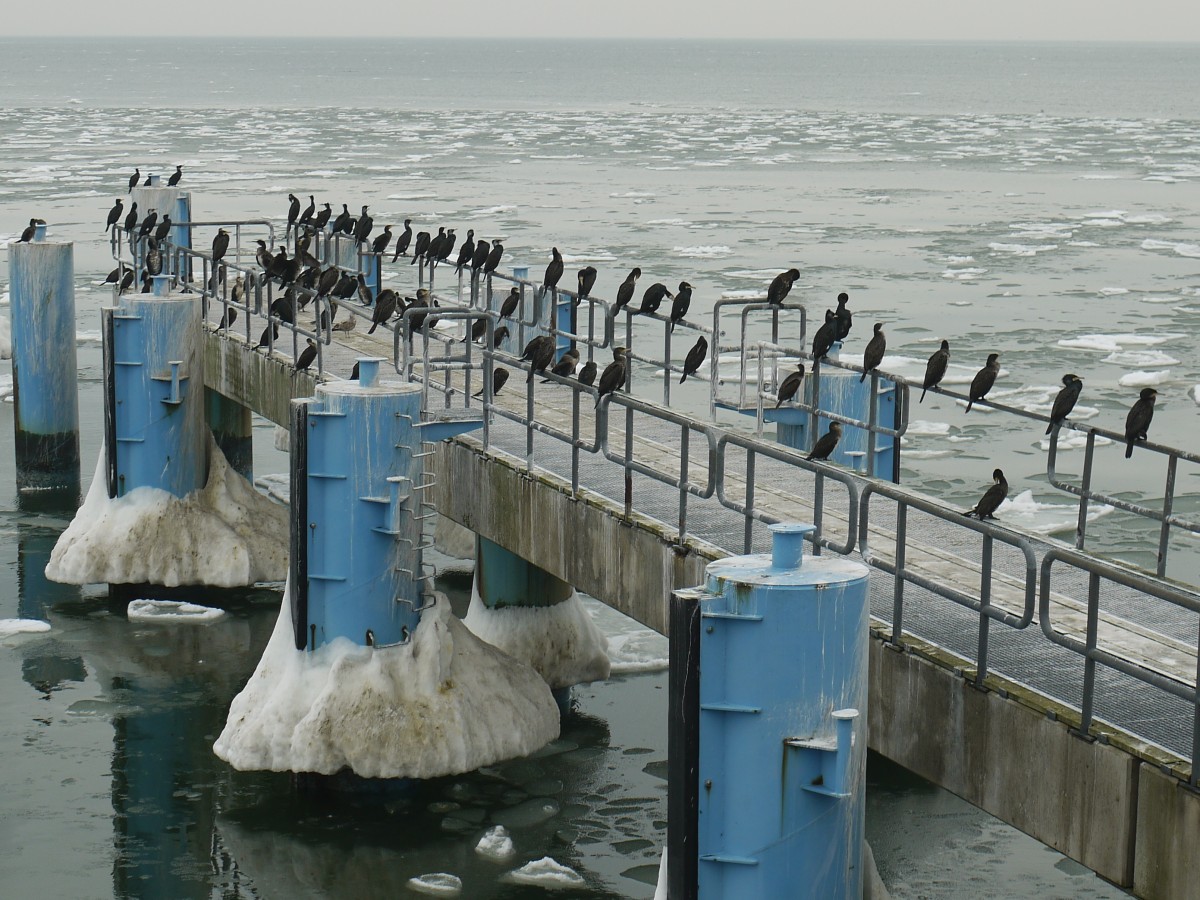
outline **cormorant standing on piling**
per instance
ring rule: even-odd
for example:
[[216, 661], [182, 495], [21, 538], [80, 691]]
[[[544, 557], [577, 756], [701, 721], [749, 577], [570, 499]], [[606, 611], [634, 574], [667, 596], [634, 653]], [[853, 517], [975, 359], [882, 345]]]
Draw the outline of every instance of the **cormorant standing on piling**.
[[767, 302], [772, 305], [781, 305], [789, 293], [794, 283], [800, 277], [797, 269], [793, 268], [779, 274], [772, 280], [767, 293]]
[[285, 234], [290, 234], [295, 227], [301, 211], [301, 205], [299, 199], [290, 193], [287, 196], [290, 201]]
[[836, 316], [833, 310], [826, 309], [825, 320], [814, 336], [812, 348], [812, 357], [815, 362], [825, 358], [835, 342], [837, 330]]
[[[564, 353], [560, 360], [550, 369], [551, 373], [560, 377], [567, 378], [574, 374], [575, 368], [578, 363], [580, 356], [578, 351], [574, 349], [570, 349]], [[542, 382], [546, 383], [550, 380], [547, 379]]]
[[1131, 458], [1135, 441], [1146, 441], [1148, 428], [1152, 421], [1157, 393], [1156, 389], [1149, 387], [1141, 389], [1139, 398], [1131, 408], [1127, 416], [1125, 427], [1126, 447], [1125, 458]]
[[157, 240], [152, 237], [147, 239], [147, 250], [145, 258], [145, 265], [146, 273], [152, 276], [156, 276], [162, 274], [162, 255], [159, 249]]
[[479, 271], [485, 263], [490, 252], [491, 246], [490, 242], [481, 238], [476, 243], [470, 265], [472, 272], [472, 278], [475, 278]]
[[124, 294], [132, 285], [136, 276], [134, 269], [130, 268], [125, 271], [120, 284], [118, 295]]
[[331, 205], [325, 202], [322, 209], [316, 215], [313, 220], [314, 227], [318, 230], [324, 229], [328, 223], [332, 214]]
[[363, 205], [361, 214], [355, 225], [353, 234], [356, 246], [363, 244], [369, 236], [373, 228], [373, 218], [368, 215], [368, 205]]
[[532, 383], [535, 373], [540, 372], [544, 373], [545, 369], [553, 360], [556, 348], [554, 338], [548, 335], [543, 335], [534, 338], [527, 344], [520, 359], [531, 363], [527, 381]]
[[821, 461], [827, 460], [839, 442], [842, 432], [842, 427], [840, 423], [832, 420], [825, 435], [820, 438], [805, 459]]
[[848, 293], [842, 292], [837, 297], [837, 308], [835, 312], [835, 316], [837, 321], [837, 329], [836, 340], [843, 341], [848, 335], [852, 327], [852, 315], [847, 306], [849, 299]]
[[168, 214], [164, 214], [161, 221], [156, 228], [153, 236], [156, 242], [160, 243], [165, 240], [170, 231], [172, 224]]
[[344, 203], [342, 212], [334, 220], [331, 230], [335, 234], [343, 231], [351, 221], [351, 216], [348, 210], [348, 205]]
[[986, 365], [976, 373], [972, 381], [969, 391], [969, 399], [965, 412], [969, 413], [975, 401], [983, 399], [993, 386], [999, 372], [998, 353], [993, 353], [988, 355]]
[[588, 298], [597, 278], [597, 271], [593, 266], [588, 266], [578, 271], [577, 277], [578, 285], [576, 300], [577, 304]]
[[152, 183], [152, 177], [149, 173], [143, 183], [143, 187], [149, 187]]
[[417, 232], [410, 265], [419, 261], [426, 253], [429, 248], [431, 241], [429, 232], [425, 231]]
[[152, 283], [152, 277], [149, 271], [144, 271], [142, 275], [140, 293], [145, 294], [151, 293]]
[[802, 362], [797, 364], [797, 370], [789, 374], [780, 385], [778, 390], [776, 408], [780, 407], [782, 403], [792, 400], [797, 394], [805, 375], [805, 367]]
[[[493, 369], [492, 384], [492, 397], [496, 396], [507, 381], [510, 374], [508, 369], [498, 366]], [[473, 397], [481, 397], [484, 392], [483, 387]]]
[[1054, 427], [1060, 426], [1075, 406], [1082, 389], [1082, 379], [1075, 375], [1068, 373], [1063, 376], [1062, 381], [1063, 387], [1056, 396], [1052, 408], [1050, 418], [1045, 434], [1049, 435]]
[[136, 201], [131, 204], [130, 212], [126, 216], [124, 222], [124, 231], [132, 235], [133, 230], [136, 226], [138, 221], [138, 206]]
[[143, 220], [140, 226], [138, 237], [139, 240], [148, 236], [156, 225], [158, 218], [157, 210], [151, 209], [149, 213]]
[[500, 321], [511, 317], [516, 310], [520, 302], [520, 291], [517, 286], [513, 286], [501, 305], [499, 315]]
[[502, 257], [504, 250], [500, 240], [496, 240], [493, 244], [483, 267], [483, 274], [490, 275], [495, 271]]
[[886, 338], [882, 329], [882, 323], [875, 323], [873, 330], [873, 335], [864, 352], [863, 365], [864, 370], [860, 377], [860, 383], [864, 382], [868, 374], [876, 371], [884, 356], [886, 348]]
[[118, 284], [124, 272], [124, 267], [123, 263], [119, 263], [119, 265], [107, 275], [104, 284]]
[[701, 335], [693, 346], [689, 351], [685, 359], [684, 370], [681, 376], [680, 385], [686, 380], [687, 376], [695, 373], [703, 363], [707, 357], [708, 351], [708, 343], [705, 337]]
[[673, 301], [670, 317], [670, 331], [673, 332], [675, 326], [685, 317], [690, 305], [693, 287], [685, 281], [681, 281]]
[[295, 371], [306, 371], [315, 359], [317, 354], [317, 349], [312, 339], [306, 339], [307, 345], [300, 355], [296, 362], [295, 367]]
[[356, 361], [352, 368], [349, 376], [349, 380], [354, 381], [358, 381], [360, 374], [360, 366], [358, 361]]
[[644, 292], [640, 307], [637, 311], [638, 314], [645, 314], [656, 313], [664, 298], [670, 297], [674, 296], [664, 284], [660, 283], [654, 283]]
[[625, 384], [627, 371], [626, 348], [618, 346], [613, 348], [614, 358], [613, 362], [609, 364], [601, 375], [598, 387], [598, 393], [595, 405], [597, 409], [605, 395], [612, 393]]
[[301, 226], [308, 226], [312, 221], [316, 210], [315, 197], [309, 194], [310, 200], [310, 204], [303, 210], [297, 222]]
[[131, 193], [133, 187], [137, 186], [140, 178], [140, 169], [135, 168], [135, 172], [129, 177], [127, 193]]
[[998, 468], [993, 471], [993, 484], [983, 495], [974, 508], [965, 512], [965, 516], [969, 517], [973, 515], [981, 520], [995, 518], [994, 513], [1008, 496], [1009, 486], [1002, 471]]
[[105, 233], [109, 233], [113, 228], [119, 219], [123, 210], [123, 199], [117, 198], [114, 206], [108, 214]]
[[949, 341], [942, 340], [940, 348], [932, 354], [928, 360], [925, 375], [923, 381], [923, 390], [918, 402], [923, 402], [927, 390], [940, 384], [946, 373], [950, 356]]
[[589, 360], [580, 370], [577, 376], [578, 383], [589, 386], [595, 382], [597, 372], [597, 366], [594, 360]]
[[375, 239], [372, 244], [372, 253], [383, 255], [392, 239], [392, 225], [385, 225], [383, 230]]
[[547, 266], [545, 271], [541, 293], [542, 297], [549, 291], [556, 289], [564, 271], [564, 263], [561, 255], [557, 247], [552, 247], [552, 260]]
[[466, 237], [460, 248], [456, 263], [456, 274], [461, 274], [463, 269], [469, 264], [474, 254], [475, 245], [473, 229], [469, 229]]
[[394, 263], [398, 257], [405, 254], [412, 240], [413, 233], [411, 226], [411, 219], [404, 219], [404, 230], [397, 239], [395, 246], [395, 250], [391, 261]]
[[37, 221], [36, 219], [31, 219], [29, 225], [23, 230], [21, 235], [18, 240], [18, 243], [31, 242], [36, 233]]
[[178, 185], [182, 177], [182, 165], [177, 165], [174, 173], [169, 178], [167, 183], [170, 188]]

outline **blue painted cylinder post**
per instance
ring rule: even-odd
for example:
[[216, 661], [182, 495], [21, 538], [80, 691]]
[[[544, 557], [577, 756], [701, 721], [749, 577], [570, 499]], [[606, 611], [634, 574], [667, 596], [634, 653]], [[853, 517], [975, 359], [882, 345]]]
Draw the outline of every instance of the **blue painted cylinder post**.
[[249, 481], [253, 481], [253, 443], [252, 414], [249, 408], [211, 389], [205, 388], [206, 420], [216, 442], [233, 470], [237, 472]]
[[808, 525], [774, 525], [773, 554], [736, 557], [709, 564], [705, 586], [672, 595], [669, 744], [668, 875], [670, 900], [764, 898], [803, 896], [860, 900], [862, 893], [861, 856], [864, 822], [868, 637], [868, 569], [860, 563], [830, 556], [801, 558]]
[[481, 600], [490, 609], [513, 607], [552, 606], [569, 598], [575, 590], [571, 585], [489, 540], [476, 535], [476, 582]]
[[102, 309], [105, 364], [105, 422], [110, 496], [120, 497], [143, 485], [163, 489], [181, 498], [205, 485], [207, 473], [208, 430], [206, 426], [201, 345], [202, 316], [200, 299], [194, 295], [168, 293], [169, 276], [154, 278], [154, 293], [121, 296], [118, 306]]
[[417, 626], [426, 588], [422, 578], [423, 524], [427, 508], [423, 444], [480, 426], [479, 420], [452, 422], [422, 422], [420, 385], [379, 381], [379, 359], [359, 359], [359, 380], [318, 384], [315, 398], [294, 401], [291, 437], [292, 475], [292, 548], [290, 566], [292, 613], [296, 648], [313, 650], [341, 636], [361, 645], [381, 646], [405, 641]]
[[16, 472], [18, 491], [54, 490], [78, 493], [80, 484], [79, 459], [79, 425], [73, 255], [73, 243], [44, 241], [44, 229], [39, 228], [39, 237], [32, 242], [9, 244], [9, 257]]
[[551, 294], [554, 298], [554, 312], [555, 327], [558, 333], [556, 337], [556, 359], [561, 359], [562, 355], [575, 346], [576, 341], [567, 335], [576, 334], [576, 315], [577, 307], [572, 297], [554, 290]]

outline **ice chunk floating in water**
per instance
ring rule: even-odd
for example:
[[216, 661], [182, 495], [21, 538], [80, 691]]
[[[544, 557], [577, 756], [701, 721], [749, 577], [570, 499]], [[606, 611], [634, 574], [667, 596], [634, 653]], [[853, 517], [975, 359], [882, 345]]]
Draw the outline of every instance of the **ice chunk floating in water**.
[[295, 649], [288, 586], [274, 632], [252, 677], [231, 705], [226, 725], [213, 747], [216, 754], [239, 770], [268, 770], [334, 774], [346, 768], [365, 778], [431, 778], [460, 773], [531, 753], [559, 735], [559, 711], [548, 687], [535, 671], [475, 637], [450, 611], [444, 595], [423, 613], [409, 643], [371, 649], [340, 637], [313, 652]]
[[584, 884], [584, 880], [578, 873], [547, 856], [539, 860], [533, 861], [507, 875], [506, 880], [516, 883], [534, 885], [547, 888], [558, 888], [579, 887]]
[[432, 873], [411, 878], [407, 883], [408, 889], [421, 894], [440, 896], [457, 896], [461, 894], [462, 880], [456, 876], [445, 873]]
[[25, 619], [0, 619], [0, 638], [6, 637], [18, 634], [37, 633], [47, 632], [51, 630], [50, 624], [41, 620]]
[[130, 620], [164, 624], [183, 623], [205, 623], [214, 621], [226, 615], [223, 610], [181, 601], [173, 601], [142, 599], [137, 599], [130, 602], [127, 609], [127, 616]]
[[104, 450], [102, 446], [88, 495], [71, 524], [60, 536], [45, 571], [48, 579], [71, 584], [104, 583], [128, 584], [151, 583], [170, 587], [189, 584], [234, 587], [265, 581], [282, 581], [287, 573], [288, 511], [256, 491], [242, 476], [232, 470], [214, 441], [210, 441], [210, 463], [206, 487], [181, 498], [158, 488], [140, 487], [117, 499], [107, 497]]
[[515, 854], [514, 845], [505, 828], [499, 825], [491, 828], [481, 837], [475, 848], [475, 852], [480, 856], [486, 859], [499, 862], [509, 859]]

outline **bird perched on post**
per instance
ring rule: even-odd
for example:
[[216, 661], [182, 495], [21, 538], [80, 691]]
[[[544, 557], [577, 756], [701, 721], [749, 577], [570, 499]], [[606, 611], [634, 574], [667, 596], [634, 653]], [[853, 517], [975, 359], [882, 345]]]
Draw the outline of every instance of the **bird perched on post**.
[[[492, 384], [492, 396], [495, 397], [506, 383], [510, 374], [508, 369], [498, 366], [493, 369]], [[472, 396], [476, 397], [481, 397], [484, 392], [484, 388], [482, 388]]]
[[595, 382], [598, 368], [594, 360], [589, 360], [580, 370], [576, 377], [580, 384], [590, 386]]
[[236, 322], [238, 314], [238, 310], [232, 307], [228, 307], [223, 314], [217, 326], [217, 330], [226, 330]]
[[466, 333], [460, 342], [476, 342], [486, 334], [487, 318], [481, 317], [473, 321]]
[[998, 468], [993, 471], [993, 484], [983, 495], [974, 508], [963, 514], [969, 517], [973, 515], [981, 520], [995, 518], [994, 513], [1008, 496], [1009, 486], [1002, 471]]
[[446, 227], [440, 226], [437, 234], [431, 238], [423, 255], [426, 261], [435, 264], [446, 236]]
[[925, 375], [923, 381], [923, 390], [918, 402], [923, 402], [927, 390], [940, 384], [946, 373], [950, 356], [948, 340], [942, 340], [939, 350], [935, 351], [928, 360]]
[[471, 277], [474, 279], [477, 275], [486, 261], [491, 249], [491, 242], [481, 239], [476, 242], [470, 265], [471, 269]]
[[514, 285], [502, 303], [499, 315], [500, 321], [511, 317], [516, 310], [520, 302], [520, 289]]
[[152, 183], [152, 175], [148, 174], [147, 175], [143, 183], [143, 187], [149, 187]]
[[577, 287], [576, 304], [588, 299], [597, 278], [597, 270], [591, 266], [587, 266], [577, 272]]
[[641, 274], [640, 268], [634, 267], [618, 289], [612, 311], [614, 318], [621, 310], [629, 304], [633, 296], [637, 281]]
[[411, 219], [404, 219], [404, 228], [396, 242], [392, 260], [393, 264], [399, 256], [405, 255], [408, 248], [412, 240], [413, 234], [411, 226]]
[[637, 311], [638, 314], [645, 314], [656, 313], [664, 298], [673, 298], [673, 295], [666, 286], [661, 283], [654, 283], [644, 292], [640, 307]]
[[597, 398], [595, 405], [597, 409], [605, 395], [612, 393], [625, 384], [627, 375], [626, 348], [618, 346], [613, 348], [614, 358], [613, 362], [609, 364], [600, 376]]
[[124, 294], [132, 285], [136, 276], [134, 269], [131, 268], [126, 270], [121, 280], [118, 292], [118, 296]]
[[701, 335], [693, 346], [689, 351], [685, 359], [683, 372], [680, 379], [680, 385], [684, 382], [688, 375], [695, 374], [707, 357], [708, 351], [708, 343], [705, 337]]
[[308, 226], [312, 221], [316, 210], [315, 197], [309, 194], [310, 203], [302, 212], [298, 220], [299, 226]]
[[557, 247], [552, 247], [552, 260], [547, 266], [545, 272], [540, 296], [543, 296], [549, 291], [556, 289], [564, 271], [564, 263], [561, 255]]
[[157, 223], [158, 217], [156, 210], [151, 209], [148, 214], [143, 220], [139, 229], [138, 238], [139, 240], [150, 235]]
[[767, 293], [767, 302], [772, 305], [781, 305], [789, 293], [794, 283], [800, 277], [797, 269], [793, 268], [779, 274], [772, 280]]
[[535, 373], [540, 372], [544, 373], [545, 369], [553, 360], [556, 348], [554, 337], [543, 335], [534, 338], [527, 344], [520, 359], [531, 363], [527, 381], [532, 383]]
[[114, 206], [109, 212], [107, 219], [105, 234], [109, 233], [113, 228], [119, 219], [123, 210], [123, 199], [117, 198]]
[[805, 373], [805, 367], [802, 362], [797, 364], [797, 370], [789, 374], [781, 383], [778, 390], [776, 408], [780, 407], [782, 403], [792, 400], [797, 394], [802, 383]]
[[133, 187], [137, 186], [140, 178], [140, 169], [135, 168], [135, 172], [130, 177], [128, 183], [128, 188], [127, 193], [131, 193]]
[[301, 211], [301, 205], [299, 199], [290, 193], [287, 196], [290, 201], [285, 234], [290, 234], [295, 227]]
[[839, 442], [842, 432], [842, 427], [840, 423], [832, 420], [826, 433], [816, 443], [805, 459], [810, 460], [827, 460]]
[[125, 217], [123, 229], [126, 233], [130, 234], [132, 240], [132, 233], [138, 222], [138, 203], [135, 201], [131, 203], [130, 211]]
[[460, 248], [456, 263], [456, 274], [461, 274], [464, 267], [470, 264], [471, 259], [473, 258], [475, 246], [473, 229], [469, 229], [466, 237]]
[[36, 234], [36, 219], [31, 219], [29, 223], [22, 232], [17, 242], [22, 243], [31, 242]]
[[182, 165], [177, 165], [174, 173], [168, 178], [168, 186], [173, 187], [178, 185], [182, 177]]
[[313, 220], [313, 226], [318, 230], [324, 229], [328, 223], [332, 215], [331, 204], [325, 202], [322, 209], [318, 211]]
[[306, 371], [315, 359], [317, 354], [317, 349], [312, 338], [306, 339], [307, 345], [298, 358], [295, 367], [296, 371]]
[[[372, 335], [379, 325], [388, 322], [396, 312], [400, 303], [399, 295], [393, 289], [384, 289], [376, 299], [372, 316], [372, 324], [367, 333]], [[355, 318], [352, 314], [351, 321]], [[403, 307], [399, 307], [402, 311]]]
[[258, 246], [255, 255], [256, 261], [260, 267], [264, 270], [264, 273], [269, 273], [275, 260], [267, 247], [265, 240], [261, 239], [256, 239]]
[[1075, 375], [1068, 373], [1063, 376], [1062, 381], [1063, 387], [1056, 396], [1052, 408], [1049, 422], [1045, 434], [1050, 434], [1053, 428], [1060, 426], [1073, 409], [1081, 392], [1082, 386], [1082, 379]]
[[355, 224], [354, 233], [354, 238], [356, 246], [364, 243], [367, 239], [373, 227], [373, 220], [368, 214], [368, 206], [364, 205], [360, 216]]
[[155, 241], [160, 243], [166, 239], [172, 226], [170, 218], [168, 214], [164, 214], [161, 221], [157, 226], [153, 235]]
[[331, 228], [331, 232], [335, 234], [343, 232], [352, 220], [351, 214], [349, 213], [347, 204], [343, 203], [343, 210], [333, 221]]
[[427, 231], [420, 231], [416, 235], [413, 247], [412, 259], [410, 261], [410, 265], [416, 263], [426, 255], [431, 243], [430, 233]]
[[693, 288], [687, 281], [681, 281], [673, 301], [670, 316], [670, 331], [673, 332], [675, 325], [684, 319], [690, 306]]
[[[574, 374], [575, 368], [578, 363], [580, 356], [578, 351], [574, 349], [568, 349], [559, 360], [550, 370], [552, 374], [565, 378], [569, 377]], [[550, 379], [544, 379], [542, 383], [548, 383]]]
[[1135, 441], [1146, 441], [1148, 428], [1152, 421], [1157, 393], [1156, 389], [1148, 387], [1141, 390], [1139, 398], [1134, 404], [1127, 415], [1125, 427], [1126, 448], [1125, 455], [1126, 459], [1131, 458]]
[[438, 249], [435, 262], [447, 262], [456, 242], [455, 228], [448, 228], [441, 244]]
[[244, 277], [240, 274], [238, 274], [232, 287], [230, 298], [233, 303], [244, 303], [246, 284]]
[[826, 309], [825, 320], [814, 336], [812, 348], [812, 357], [816, 362], [825, 358], [835, 342], [837, 330], [835, 311]]
[[868, 374], [876, 372], [884, 356], [886, 349], [886, 338], [882, 329], [882, 323], [875, 323], [873, 330], [873, 335], [864, 352], [863, 365], [864, 370], [860, 377], [860, 383], [864, 382]]
[[969, 413], [975, 401], [983, 399], [993, 386], [999, 372], [998, 353], [993, 353], [988, 355], [986, 365], [976, 373], [970, 386], [968, 404], [965, 411]]
[[146, 273], [152, 276], [160, 275], [162, 271], [162, 255], [157, 242], [152, 236], [147, 239], [147, 251], [145, 257], [145, 269]]
[[837, 297], [837, 308], [835, 312], [835, 316], [837, 323], [837, 330], [836, 339], [843, 342], [850, 332], [852, 327], [852, 315], [847, 306], [849, 299], [848, 293], [842, 292]]
[[504, 248], [500, 241], [493, 242], [482, 270], [484, 275], [489, 275], [493, 273], [498, 266], [504, 252]]

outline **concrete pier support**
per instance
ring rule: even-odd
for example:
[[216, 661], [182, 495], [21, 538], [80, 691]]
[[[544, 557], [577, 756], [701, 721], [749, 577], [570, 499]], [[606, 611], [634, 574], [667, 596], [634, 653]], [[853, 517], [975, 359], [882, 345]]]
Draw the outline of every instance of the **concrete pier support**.
[[217, 444], [232, 469], [248, 481], [253, 482], [253, 435], [251, 410], [211, 389], [206, 388], [205, 393], [206, 420]]
[[511, 607], [548, 607], [563, 602], [575, 592], [572, 586], [485, 538], [476, 536], [476, 580], [479, 596], [488, 609]]
[[74, 495], [77, 502], [80, 485], [79, 431], [73, 254], [73, 243], [45, 241], [43, 226], [34, 242], [9, 244], [16, 473], [18, 491], [52, 490]]
[[847, 559], [801, 556], [808, 525], [775, 525], [772, 554], [730, 558], [709, 564], [704, 587], [677, 592], [671, 597], [668, 807], [668, 879], [670, 899], [806, 896], [860, 900], [862, 896], [862, 853], [864, 821], [868, 639], [867, 567]]
[[206, 480], [208, 439], [205, 417], [201, 344], [202, 314], [198, 296], [168, 293], [168, 276], [156, 277], [154, 294], [122, 296], [117, 307], [101, 310], [105, 350], [106, 402], [106, 446], [110, 497], [120, 497], [141, 486], [160, 488], [180, 498], [204, 486]]

